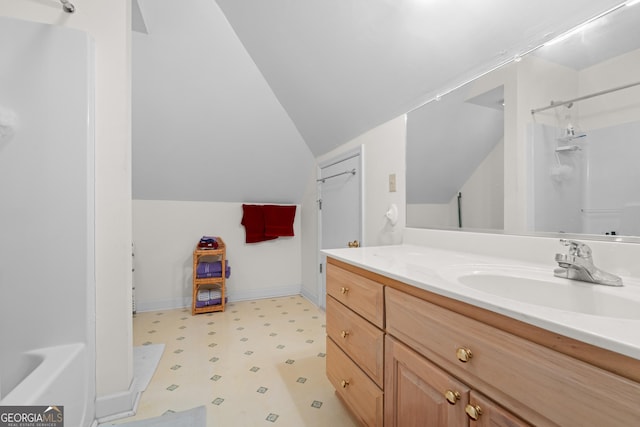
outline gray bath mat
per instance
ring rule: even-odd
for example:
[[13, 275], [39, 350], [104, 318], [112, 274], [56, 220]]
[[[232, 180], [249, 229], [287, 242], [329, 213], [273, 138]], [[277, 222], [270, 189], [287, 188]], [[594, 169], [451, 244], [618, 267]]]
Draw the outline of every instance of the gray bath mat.
[[158, 365], [164, 350], [165, 346], [164, 344], [151, 344], [149, 345], [137, 346], [133, 348], [133, 371], [136, 382], [135, 387], [138, 392], [145, 391]]
[[104, 417], [98, 419], [99, 426], [114, 425], [109, 423], [113, 421], [132, 416], [136, 414], [141, 394], [146, 390], [159, 363], [165, 348], [165, 344], [151, 344], [147, 345], [133, 347], [133, 369], [134, 383], [132, 388], [136, 395], [132, 410], [125, 412], [111, 415]]
[[206, 409], [203, 405], [189, 410], [180, 412], [167, 412], [161, 416], [153, 418], [117, 424], [120, 427], [206, 427]]

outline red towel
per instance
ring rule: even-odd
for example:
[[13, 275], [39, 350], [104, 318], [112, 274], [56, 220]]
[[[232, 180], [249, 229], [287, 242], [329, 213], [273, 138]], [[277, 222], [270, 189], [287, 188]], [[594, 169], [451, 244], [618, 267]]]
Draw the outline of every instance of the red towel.
[[243, 204], [243, 217], [241, 223], [245, 228], [245, 243], [255, 243], [263, 241], [275, 239], [278, 236], [265, 236], [265, 222], [263, 206], [259, 205], [249, 205]]
[[296, 210], [296, 205], [289, 206], [273, 205], [264, 205], [265, 235], [274, 237], [285, 236], [294, 236], [294, 231], [293, 226]]

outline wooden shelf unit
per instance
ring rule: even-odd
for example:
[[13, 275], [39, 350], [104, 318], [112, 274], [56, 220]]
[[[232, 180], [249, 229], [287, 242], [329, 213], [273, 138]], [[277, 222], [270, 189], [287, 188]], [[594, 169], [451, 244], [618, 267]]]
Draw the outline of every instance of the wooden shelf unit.
[[[201, 249], [197, 247], [193, 252], [193, 275], [192, 298], [192, 315], [204, 313], [216, 312], [225, 310], [226, 288], [226, 247], [224, 242], [220, 237], [216, 237], [218, 244], [218, 248], [214, 249]], [[202, 287], [213, 288], [219, 288], [221, 295], [221, 300], [220, 304], [201, 307], [196, 307], [198, 290]], [[221, 277], [197, 278], [197, 268], [199, 263], [204, 261], [204, 259], [212, 259], [215, 261], [221, 261]]]

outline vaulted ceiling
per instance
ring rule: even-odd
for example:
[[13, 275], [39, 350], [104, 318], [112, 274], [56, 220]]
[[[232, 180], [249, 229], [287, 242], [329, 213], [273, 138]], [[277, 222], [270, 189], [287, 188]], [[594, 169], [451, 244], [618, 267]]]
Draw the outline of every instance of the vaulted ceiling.
[[415, 108], [442, 91], [510, 59], [622, 2], [615, 0], [183, 0], [134, 0], [132, 14], [134, 32], [132, 50], [133, 174], [133, 196], [138, 199], [277, 202], [300, 203], [314, 165], [313, 160], [369, 130]]
[[239, 38], [314, 154], [319, 155], [392, 118], [407, 112], [442, 90], [544, 42], [622, 1], [617, 0], [351, 0], [216, 0]]

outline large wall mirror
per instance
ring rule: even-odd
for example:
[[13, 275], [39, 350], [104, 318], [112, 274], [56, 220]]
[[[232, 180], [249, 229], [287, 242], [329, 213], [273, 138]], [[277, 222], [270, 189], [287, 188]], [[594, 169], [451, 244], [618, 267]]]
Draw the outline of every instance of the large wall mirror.
[[407, 120], [407, 227], [466, 229], [524, 234], [537, 233], [565, 233], [595, 236], [640, 236], [640, 5], [621, 7], [532, 52], [408, 113]]

